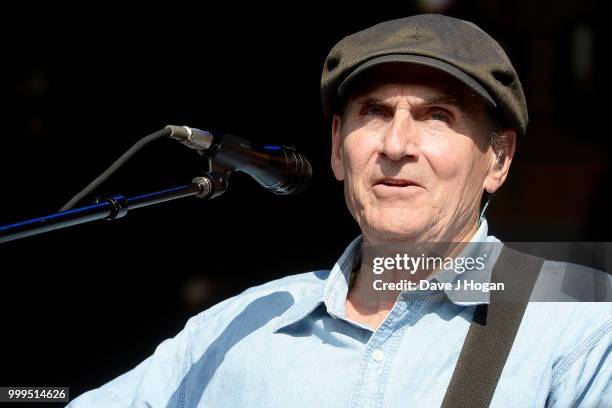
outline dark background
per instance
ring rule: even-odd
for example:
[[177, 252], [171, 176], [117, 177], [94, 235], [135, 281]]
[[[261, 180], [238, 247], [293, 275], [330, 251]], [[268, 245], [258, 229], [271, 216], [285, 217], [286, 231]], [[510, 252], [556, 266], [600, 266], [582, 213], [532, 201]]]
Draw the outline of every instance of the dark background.
[[[30, 9], [3, 13], [1, 90], [3, 129], [0, 135], [1, 225], [55, 211], [137, 140], [167, 124], [183, 124], [230, 133], [255, 141], [294, 145], [312, 160], [315, 175], [310, 190], [296, 197], [275, 197], [243, 175], [234, 176], [227, 194], [210, 202], [189, 198], [135, 211], [122, 220], [89, 224], [0, 245], [0, 309], [2, 344], [0, 351], [0, 385], [70, 386], [72, 398], [125, 372], [152, 353], [157, 344], [181, 330], [187, 318], [248, 287], [286, 275], [330, 267], [358, 231], [345, 208], [341, 185], [334, 180], [329, 165], [329, 127], [322, 115], [318, 90], [323, 60], [333, 45], [344, 36], [384, 20], [437, 10], [475, 22], [491, 34], [508, 50], [526, 90], [531, 120], [525, 144], [520, 146], [509, 180], [493, 202], [488, 215], [491, 233], [507, 241], [610, 241], [607, 195], [610, 177], [609, 102], [603, 91], [609, 69], [603, 65], [607, 44], [601, 12], [592, 1], [477, 1], [442, 2], [415, 2], [392, 8], [379, 3], [345, 5], [336, 9], [295, 4], [216, 11], [205, 5], [198, 10], [178, 9]], [[162, 140], [144, 149], [97, 191], [98, 195], [143, 193], [188, 182], [203, 169], [198, 155], [174, 142]]]

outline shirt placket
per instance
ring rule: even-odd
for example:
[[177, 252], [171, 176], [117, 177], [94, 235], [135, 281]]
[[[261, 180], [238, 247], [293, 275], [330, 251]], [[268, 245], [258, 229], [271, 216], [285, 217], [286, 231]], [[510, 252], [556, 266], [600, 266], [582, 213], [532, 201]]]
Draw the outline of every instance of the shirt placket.
[[348, 407], [352, 408], [383, 407], [386, 386], [390, 375], [394, 357], [408, 325], [416, 319], [425, 299], [421, 296], [414, 296], [408, 297], [402, 294], [383, 323], [372, 335], [368, 341], [362, 356], [354, 387]]

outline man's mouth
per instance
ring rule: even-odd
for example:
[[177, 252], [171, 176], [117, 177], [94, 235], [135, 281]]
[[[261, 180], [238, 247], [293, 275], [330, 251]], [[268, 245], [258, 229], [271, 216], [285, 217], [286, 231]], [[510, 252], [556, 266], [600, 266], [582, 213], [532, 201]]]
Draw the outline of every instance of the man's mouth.
[[397, 187], [418, 186], [418, 184], [413, 181], [407, 179], [395, 178], [382, 178], [377, 181], [374, 185], [383, 185], [391, 187]]

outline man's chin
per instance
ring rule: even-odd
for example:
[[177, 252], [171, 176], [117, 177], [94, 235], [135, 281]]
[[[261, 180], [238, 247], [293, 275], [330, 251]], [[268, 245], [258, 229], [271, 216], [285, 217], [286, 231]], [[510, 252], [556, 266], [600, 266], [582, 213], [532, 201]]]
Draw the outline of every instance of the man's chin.
[[419, 241], [423, 240], [426, 234], [426, 226], [423, 224], [410, 223], [400, 224], [395, 223], [391, 224], [387, 222], [369, 224], [366, 228], [362, 228], [362, 230], [369, 241], [373, 244], [389, 243], [411, 241]]

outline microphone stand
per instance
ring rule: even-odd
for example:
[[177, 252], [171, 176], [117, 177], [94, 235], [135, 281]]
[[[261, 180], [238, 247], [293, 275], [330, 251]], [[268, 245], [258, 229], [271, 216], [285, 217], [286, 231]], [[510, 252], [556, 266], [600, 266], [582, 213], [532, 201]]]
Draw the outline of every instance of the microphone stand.
[[222, 177], [216, 172], [210, 172], [203, 176], [194, 178], [190, 184], [175, 187], [151, 193], [128, 197], [117, 195], [98, 199], [95, 203], [7, 225], [0, 226], [0, 243], [11, 241], [54, 230], [102, 219], [111, 220], [124, 217], [130, 209], [136, 209], [185, 197], [194, 196], [208, 200], [224, 193], [228, 185], [229, 173], [225, 172]]

